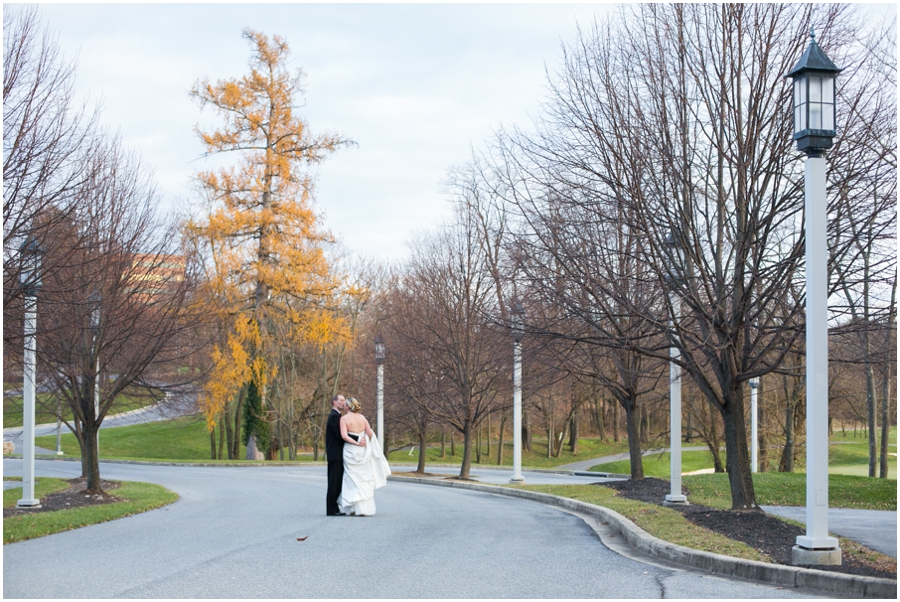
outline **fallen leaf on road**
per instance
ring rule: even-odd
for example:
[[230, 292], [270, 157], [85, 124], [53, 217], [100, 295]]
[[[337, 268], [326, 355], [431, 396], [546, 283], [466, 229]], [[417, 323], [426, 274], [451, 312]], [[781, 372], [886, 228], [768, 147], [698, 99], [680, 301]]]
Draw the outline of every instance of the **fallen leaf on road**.
[[297, 541], [305, 541], [308, 537], [309, 536], [305, 536], [303, 537], [299, 537], [298, 536]]

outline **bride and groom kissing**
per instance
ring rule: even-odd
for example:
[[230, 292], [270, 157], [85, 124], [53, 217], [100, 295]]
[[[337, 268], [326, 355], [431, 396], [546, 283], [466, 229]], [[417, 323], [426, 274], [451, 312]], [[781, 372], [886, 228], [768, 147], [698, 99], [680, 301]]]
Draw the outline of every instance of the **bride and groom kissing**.
[[326, 512], [328, 516], [370, 516], [375, 514], [374, 491], [384, 485], [391, 471], [381, 449], [381, 445], [366, 419], [360, 412], [360, 404], [354, 397], [347, 399], [339, 394], [332, 397], [332, 409], [327, 419], [325, 439], [328, 481], [326, 501]]

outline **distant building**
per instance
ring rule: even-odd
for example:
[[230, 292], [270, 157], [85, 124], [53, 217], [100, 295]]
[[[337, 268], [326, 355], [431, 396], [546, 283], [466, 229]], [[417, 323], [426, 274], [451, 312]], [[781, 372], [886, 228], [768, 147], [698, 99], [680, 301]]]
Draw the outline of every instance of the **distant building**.
[[132, 262], [132, 271], [128, 278], [129, 282], [135, 283], [134, 292], [150, 296], [164, 294], [170, 292], [178, 286], [185, 278], [185, 258], [181, 255], [159, 254], [134, 254]]

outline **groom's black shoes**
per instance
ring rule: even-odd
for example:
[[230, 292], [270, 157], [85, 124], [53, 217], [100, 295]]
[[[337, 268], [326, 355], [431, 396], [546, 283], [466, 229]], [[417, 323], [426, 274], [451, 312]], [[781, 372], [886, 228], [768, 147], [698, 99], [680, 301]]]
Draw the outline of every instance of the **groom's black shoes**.
[[336, 513], [328, 513], [327, 516], [346, 516], [346, 513], [340, 512]]

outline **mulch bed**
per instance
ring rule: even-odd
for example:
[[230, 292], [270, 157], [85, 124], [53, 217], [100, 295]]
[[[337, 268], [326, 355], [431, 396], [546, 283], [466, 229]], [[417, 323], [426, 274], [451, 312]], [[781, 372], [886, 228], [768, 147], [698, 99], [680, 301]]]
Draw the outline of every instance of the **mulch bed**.
[[[691, 503], [687, 506], [672, 505], [668, 507], [682, 512], [688, 521], [754, 548], [770, 557], [774, 563], [792, 566], [792, 549], [796, 542], [796, 537], [805, 533], [804, 529], [761, 511], [757, 512], [740, 512], [719, 510]], [[617, 490], [619, 496], [647, 503], [662, 505], [666, 495], [670, 493], [670, 482], [650, 477], [635, 481], [619, 481], [597, 484]], [[856, 575], [896, 579], [896, 562], [889, 566], [853, 556], [842, 548], [842, 564], [836, 567], [814, 566], [809, 568]], [[682, 486], [682, 493], [689, 497], [689, 491]]]
[[3, 508], [3, 518], [20, 515], [60, 510], [118, 502], [123, 500], [106, 492], [113, 490], [121, 486], [117, 482], [101, 480], [102, 494], [91, 494], [85, 493], [86, 483], [85, 477], [68, 480], [70, 487], [64, 490], [46, 495], [40, 498], [41, 508]]

